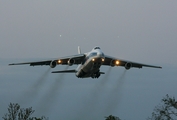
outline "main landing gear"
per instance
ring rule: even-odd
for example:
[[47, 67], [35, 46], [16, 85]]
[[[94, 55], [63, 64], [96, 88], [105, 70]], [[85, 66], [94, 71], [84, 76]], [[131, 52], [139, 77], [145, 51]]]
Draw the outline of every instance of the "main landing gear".
[[94, 79], [95, 78], [99, 78], [100, 76], [100, 72], [97, 72], [91, 75], [93, 76], [90, 76]]

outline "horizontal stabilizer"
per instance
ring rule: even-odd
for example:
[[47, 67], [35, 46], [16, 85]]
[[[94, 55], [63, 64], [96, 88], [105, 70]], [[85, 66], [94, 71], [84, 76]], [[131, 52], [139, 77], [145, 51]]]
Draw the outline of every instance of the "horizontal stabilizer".
[[54, 71], [51, 73], [75, 73], [77, 71], [75, 70], [65, 70], [61, 71]]
[[101, 74], [106, 74], [103, 72], [98, 72]]

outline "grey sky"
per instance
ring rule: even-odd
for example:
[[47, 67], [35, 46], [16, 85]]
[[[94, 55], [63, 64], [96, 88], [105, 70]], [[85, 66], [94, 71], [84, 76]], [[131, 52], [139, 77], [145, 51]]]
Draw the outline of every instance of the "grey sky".
[[[109, 0], [98, 1], [92, 0], [87, 1], [83, 0], [62, 0], [44, 1], [40, 0], [36, 1], [28, 1], [18, 0], [14, 1], [0, 0], [0, 59], [1, 63], [0, 74], [0, 93], [1, 97], [0, 118], [5, 112], [4, 111], [9, 103], [15, 101], [19, 102], [25, 107], [35, 107], [37, 116], [44, 114], [50, 118], [71, 119], [73, 118], [78, 119], [82, 117], [86, 119], [104, 119], [104, 116], [111, 114], [119, 116], [123, 119], [145, 119], [150, 115], [155, 105], [159, 103], [161, 98], [167, 93], [176, 97], [176, 84], [177, 37], [177, 0], [172, 0], [168, 1], [162, 0], [147, 0], [149, 1], [135, 0], [131, 1]], [[109, 73], [107, 78], [103, 76], [99, 79], [95, 81], [90, 79], [78, 79], [73, 75], [62, 75], [58, 76], [53, 74], [47, 74], [46, 78], [41, 77], [46, 71], [48, 67], [38, 67], [20, 66], [10, 67], [6, 65], [15, 61], [20, 62], [26, 60], [55, 58], [68, 55], [77, 54], [77, 45], [81, 46], [82, 52], [88, 52], [95, 46], [100, 46], [104, 53], [116, 57], [143, 63], [159, 65], [163, 67], [163, 70], [153, 69], [132, 69], [125, 74], [123, 68], [113, 68], [110, 73], [108, 68], [103, 67], [102, 70]], [[65, 69], [65, 67], [59, 66], [54, 70]], [[38, 82], [43, 78], [43, 81], [39, 86]], [[57, 114], [52, 114], [53, 111], [58, 111]], [[115, 107], [111, 104], [115, 104], [119, 107]], [[39, 89], [34, 86], [38, 85]], [[50, 100], [46, 97], [50, 96]]]
[[81, 1], [77, 0], [73, 1], [67, 1], [63, 0], [57, 1], [42, 1], [0, 1], [0, 17], [1, 15], [0, 24], [0, 56], [3, 58], [34, 58], [38, 57], [45, 58], [56, 57], [74, 54], [77, 52], [77, 46], [80, 45], [84, 53], [90, 50], [96, 45], [100, 46], [104, 52], [122, 58], [148, 62], [153, 63], [161, 62], [162, 63], [175, 62], [177, 58], [175, 55], [177, 46], [177, 23], [176, 25], [177, 17], [177, 10], [176, 6], [177, 2], [175, 0], [169, 1], [142, 1], [138, 0], [134, 1], [119, 1], [115, 0], [109, 1]]

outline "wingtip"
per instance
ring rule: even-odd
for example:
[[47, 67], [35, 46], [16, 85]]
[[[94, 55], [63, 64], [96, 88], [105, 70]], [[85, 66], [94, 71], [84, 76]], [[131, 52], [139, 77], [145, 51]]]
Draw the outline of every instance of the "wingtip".
[[156, 68], [163, 69], [161, 68], [163, 67], [159, 66]]

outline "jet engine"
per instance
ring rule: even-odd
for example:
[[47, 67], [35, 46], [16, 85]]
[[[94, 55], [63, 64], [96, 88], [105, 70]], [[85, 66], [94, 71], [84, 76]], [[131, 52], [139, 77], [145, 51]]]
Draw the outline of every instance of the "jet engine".
[[56, 67], [57, 63], [56, 61], [51, 61], [50, 66], [52, 68]]
[[119, 65], [119, 61], [117, 60], [112, 60], [110, 63], [111, 68], [112, 67], [117, 66]]
[[132, 67], [132, 63], [127, 62], [125, 65], [125, 69], [128, 70]]
[[113, 60], [110, 62], [110, 66], [113, 67], [115, 66], [115, 60]]
[[68, 60], [68, 65], [71, 66], [75, 63], [75, 60], [71, 58], [71, 59]]

